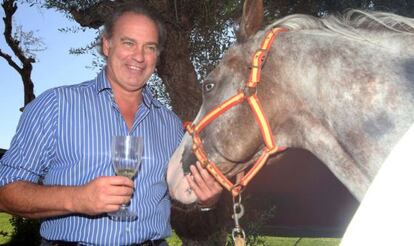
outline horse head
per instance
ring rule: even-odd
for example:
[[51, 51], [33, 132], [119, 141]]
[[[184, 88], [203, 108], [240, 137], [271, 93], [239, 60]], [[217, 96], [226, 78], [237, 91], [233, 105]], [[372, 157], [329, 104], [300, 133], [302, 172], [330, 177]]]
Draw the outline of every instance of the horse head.
[[[227, 51], [220, 63], [207, 77], [202, 84], [203, 102], [199, 112], [193, 123], [187, 126], [188, 131], [170, 161], [167, 177], [171, 197], [185, 204], [194, 202], [195, 198], [184, 176], [198, 159], [222, 185], [235, 195], [250, 179], [255, 167], [260, 166], [270, 157], [274, 157], [280, 146], [308, 149], [321, 160], [357, 199], [361, 200], [376, 173], [392, 148], [414, 121], [414, 96], [413, 87], [414, 53], [412, 48], [414, 33], [414, 24], [412, 19], [385, 13], [369, 13], [352, 10], [342, 17], [329, 16], [322, 18], [300, 15], [288, 16], [259, 31], [263, 9], [261, 1], [245, 1], [244, 10], [237, 43]], [[253, 164], [253, 168], [235, 185], [227, 180]]]
[[[189, 166], [198, 161], [194, 153], [194, 148], [201, 148], [209, 162], [214, 163], [223, 177], [231, 178], [253, 164], [260, 157], [263, 152], [264, 141], [261, 133], [262, 129], [258, 124], [257, 115], [252, 113], [252, 109], [246, 99], [249, 94], [262, 94], [259, 102], [266, 104], [262, 109], [263, 117], [269, 117], [276, 118], [278, 113], [275, 107], [269, 107], [275, 95], [272, 91], [276, 90], [266, 83], [260, 85], [260, 92], [256, 92], [257, 88], [246, 86], [252, 67], [251, 60], [252, 54], [260, 47], [245, 46], [245, 41], [254, 36], [261, 26], [263, 15], [263, 7], [261, 1], [245, 1], [243, 16], [238, 34], [238, 43], [228, 50], [219, 64], [206, 78], [201, 84], [202, 88], [203, 102], [196, 118], [192, 123], [192, 128], [185, 135], [181, 144], [174, 154], [170, 162], [167, 177], [171, 196], [178, 201], [185, 203], [191, 203], [195, 201], [195, 197], [183, 176], [189, 172]], [[194, 139], [195, 130], [200, 141], [200, 146], [195, 146]], [[272, 122], [274, 127], [276, 123]]]

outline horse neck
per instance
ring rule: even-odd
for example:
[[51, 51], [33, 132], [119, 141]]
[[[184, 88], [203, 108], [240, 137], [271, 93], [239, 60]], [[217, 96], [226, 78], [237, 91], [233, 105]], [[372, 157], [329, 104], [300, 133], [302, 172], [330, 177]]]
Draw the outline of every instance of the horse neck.
[[[273, 77], [282, 94], [280, 100], [293, 101], [285, 119], [292, 126], [280, 125], [278, 136], [289, 145], [308, 149], [321, 159], [344, 184], [363, 184], [361, 190], [354, 187], [356, 196], [360, 196], [394, 145], [414, 120], [414, 106], [412, 82], [414, 76], [406, 72], [414, 68], [413, 60], [409, 63], [404, 62], [397, 52], [383, 49], [372, 44], [328, 34], [313, 34], [308, 31], [287, 33], [278, 38], [276, 46], [272, 48], [271, 65], [279, 72]], [[296, 127], [297, 136], [289, 135], [292, 127]], [[349, 177], [351, 172], [359, 172], [353, 177]]]

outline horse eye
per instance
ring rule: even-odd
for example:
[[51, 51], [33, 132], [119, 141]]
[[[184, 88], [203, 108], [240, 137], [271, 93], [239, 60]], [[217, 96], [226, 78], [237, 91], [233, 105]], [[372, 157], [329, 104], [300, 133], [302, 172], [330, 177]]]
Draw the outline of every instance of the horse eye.
[[208, 83], [204, 85], [204, 88], [205, 92], [209, 92], [210, 91], [214, 88], [215, 84], [213, 83]]

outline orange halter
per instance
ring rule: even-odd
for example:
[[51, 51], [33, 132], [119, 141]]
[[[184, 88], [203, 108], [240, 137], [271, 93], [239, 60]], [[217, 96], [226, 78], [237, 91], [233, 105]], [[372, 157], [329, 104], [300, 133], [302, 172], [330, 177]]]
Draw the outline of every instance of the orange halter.
[[[267, 54], [277, 34], [288, 31], [282, 28], [272, 28], [266, 35], [260, 47], [253, 56], [252, 62], [252, 66], [249, 78], [244, 88], [239, 93], [223, 102], [208, 113], [201, 119], [199, 123], [195, 125], [190, 122], [185, 122], [185, 128], [192, 137], [193, 141], [193, 151], [198, 160], [221, 185], [231, 192], [233, 196], [239, 195], [242, 190], [265, 164], [270, 155], [282, 150], [275, 143], [270, 126], [256, 93], [256, 88], [260, 80], [261, 71]], [[212, 161], [208, 159], [203, 147], [199, 133], [211, 122], [223, 113], [232, 107], [244, 101], [246, 99], [260, 128], [261, 133], [265, 146], [261, 155], [246, 175], [244, 176], [235, 184], [228, 180]]]

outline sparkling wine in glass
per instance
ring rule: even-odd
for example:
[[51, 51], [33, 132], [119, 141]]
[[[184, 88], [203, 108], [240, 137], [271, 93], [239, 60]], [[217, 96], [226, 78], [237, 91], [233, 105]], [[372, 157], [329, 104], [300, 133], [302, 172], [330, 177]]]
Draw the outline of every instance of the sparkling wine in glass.
[[[141, 158], [143, 153], [143, 137], [125, 136], [113, 136], [112, 139], [111, 154], [113, 167], [117, 176], [124, 176], [133, 179], [137, 172], [141, 162]], [[137, 219], [137, 214], [129, 209], [127, 204], [123, 204], [119, 210], [115, 212], [108, 213], [110, 219], [117, 221], [132, 221]]]

